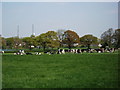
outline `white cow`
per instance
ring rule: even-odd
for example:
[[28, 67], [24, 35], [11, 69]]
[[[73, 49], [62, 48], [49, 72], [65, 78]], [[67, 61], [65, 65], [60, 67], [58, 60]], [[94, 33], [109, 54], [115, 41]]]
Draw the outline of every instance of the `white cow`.
[[63, 48], [62, 53], [63, 54], [65, 54], [65, 50]]
[[4, 52], [5, 51], [2, 51], [2, 55]]
[[41, 53], [37, 52], [35, 52], [35, 55], [41, 55]]
[[25, 55], [25, 54], [24, 50], [19, 50], [19, 52], [13, 54], [16, 55]]

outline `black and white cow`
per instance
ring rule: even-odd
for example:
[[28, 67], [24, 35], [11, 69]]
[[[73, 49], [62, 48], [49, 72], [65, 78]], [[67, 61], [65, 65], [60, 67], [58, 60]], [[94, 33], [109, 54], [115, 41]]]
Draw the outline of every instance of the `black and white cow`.
[[65, 54], [65, 50], [63, 49], [58, 49], [57, 54]]
[[26, 55], [34, 55], [32, 53], [28, 52], [27, 51]]
[[17, 52], [13, 54], [16, 55], [24, 55], [27, 54], [23, 51], [25, 50], [20, 50]]
[[35, 55], [41, 55], [41, 53], [37, 52], [35, 52]]

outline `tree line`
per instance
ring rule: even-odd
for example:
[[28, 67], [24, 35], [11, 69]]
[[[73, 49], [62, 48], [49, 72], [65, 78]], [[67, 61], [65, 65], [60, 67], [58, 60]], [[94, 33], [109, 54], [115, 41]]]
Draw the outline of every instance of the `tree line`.
[[0, 35], [1, 45], [2, 43], [1, 48], [4, 49], [28, 49], [32, 50], [34, 48], [42, 48], [45, 52], [46, 48], [52, 48], [50, 49], [57, 48], [61, 48], [65, 47], [70, 49], [74, 47], [87, 47], [88, 49], [91, 48], [91, 45], [95, 46], [99, 46], [97, 45], [101, 44], [100, 48], [120, 48], [120, 29], [113, 30], [111, 27], [110, 29], [109, 29], [101, 34], [101, 38], [100, 39], [96, 37], [91, 34], [88, 34], [81, 37], [75, 32], [72, 30], [58, 30], [57, 32], [53, 31], [49, 31], [45, 33], [43, 33], [37, 36], [33, 35], [32, 35], [29, 37], [22, 37], [24, 38], [14, 37], [5, 38], [1, 36]]

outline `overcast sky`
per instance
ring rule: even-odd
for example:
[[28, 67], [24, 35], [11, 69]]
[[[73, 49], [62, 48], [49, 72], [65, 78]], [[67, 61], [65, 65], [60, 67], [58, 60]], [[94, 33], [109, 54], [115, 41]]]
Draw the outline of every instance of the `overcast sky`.
[[26, 37], [31, 35], [32, 33], [32, 24], [34, 24], [34, 31], [36, 36], [42, 33], [44, 33], [50, 30], [52, 30], [57, 31], [58, 29], [62, 29], [69, 30], [67, 29], [74, 30], [80, 37], [87, 34], [93, 34], [93, 35], [98, 37], [99, 38], [102, 33], [110, 28], [117, 29], [118, 25], [118, 3], [116, 2], [62, 2], [37, 2], [13, 2], [3, 2], [2, 5], [2, 36], [7, 37], [13, 37], [17, 35], [17, 25], [19, 25], [19, 31], [20, 37]]

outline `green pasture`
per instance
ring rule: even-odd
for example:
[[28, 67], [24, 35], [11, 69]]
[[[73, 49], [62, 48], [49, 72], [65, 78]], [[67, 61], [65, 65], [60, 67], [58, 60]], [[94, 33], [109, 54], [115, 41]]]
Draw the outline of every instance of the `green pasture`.
[[83, 54], [68, 54], [56, 55], [58, 54], [52, 55], [22, 55], [24, 56], [18, 55], [4, 54], [2, 57], [2, 76], [3, 80], [2, 85], [3, 88], [117, 88], [118, 86], [118, 54], [116, 53], [92, 53], [88, 54], [87, 53]]

